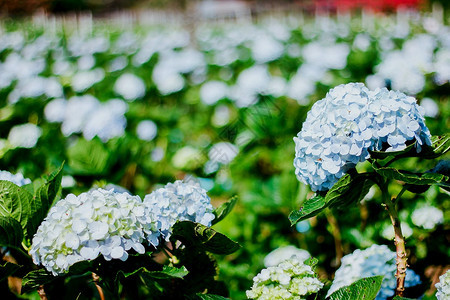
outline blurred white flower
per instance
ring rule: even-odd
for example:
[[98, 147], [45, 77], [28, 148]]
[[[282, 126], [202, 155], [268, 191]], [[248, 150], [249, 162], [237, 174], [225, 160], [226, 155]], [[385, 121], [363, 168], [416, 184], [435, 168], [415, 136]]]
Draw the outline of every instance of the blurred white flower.
[[228, 106], [226, 105], [218, 105], [215, 109], [212, 117], [211, 122], [214, 126], [219, 127], [226, 125], [230, 120], [230, 110]]
[[65, 188], [69, 188], [75, 186], [76, 182], [74, 178], [72, 176], [68, 175], [63, 175], [61, 181], [61, 187]]
[[194, 169], [198, 167], [203, 163], [204, 159], [202, 154], [200, 150], [191, 146], [186, 146], [178, 150], [172, 158], [172, 162], [173, 166], [179, 169]]
[[105, 142], [115, 137], [119, 137], [124, 135], [127, 122], [125, 115], [128, 109], [128, 105], [123, 100], [117, 99], [113, 99], [103, 103], [94, 110], [87, 119], [82, 129], [83, 135], [87, 140], [90, 140], [97, 136], [104, 142]]
[[105, 71], [101, 68], [97, 68], [87, 71], [82, 71], [75, 74], [72, 79], [72, 87], [74, 91], [79, 92], [83, 92], [94, 85], [95, 84], [103, 80], [105, 76]]
[[139, 77], [133, 74], [129, 73], [125, 73], [119, 77], [116, 81], [114, 85], [114, 91], [118, 94], [122, 96], [125, 100], [132, 101], [143, 97], [146, 91], [146, 87], [144, 81]]
[[7, 171], [0, 171], [0, 180], [10, 181], [18, 186], [21, 186], [32, 183], [31, 182], [31, 180], [27, 178], [24, 178], [23, 174], [19, 173], [13, 174]]
[[90, 54], [86, 55], [84, 55], [80, 57], [77, 61], [77, 63], [78, 69], [83, 71], [91, 69], [95, 66], [96, 61], [94, 56]]
[[76, 96], [72, 97], [67, 101], [64, 118], [61, 128], [62, 133], [66, 136], [69, 136], [74, 133], [78, 133], [82, 131], [85, 125], [91, 116], [92, 112], [96, 110], [100, 106], [100, 102], [94, 96], [86, 94], [82, 96]]
[[48, 122], [62, 122], [64, 121], [67, 102], [65, 99], [59, 98], [51, 101], [46, 105], [44, 110], [44, 114]]
[[166, 95], [174, 93], [179, 91], [184, 88], [185, 84], [185, 80], [178, 72], [168, 69], [163, 66], [157, 65], [154, 69], [152, 74], [152, 78], [159, 91], [162, 95]]
[[126, 57], [123, 56], [119, 56], [111, 61], [109, 64], [108, 71], [111, 72], [119, 71], [123, 69], [128, 65], [128, 61]]
[[200, 98], [202, 102], [208, 105], [213, 105], [220, 100], [226, 97], [228, 93], [228, 85], [225, 83], [221, 81], [208, 81], [201, 86], [200, 91]]
[[296, 247], [291, 245], [287, 246], [283, 246], [278, 248], [267, 254], [264, 260], [264, 264], [265, 268], [275, 266], [286, 260], [294, 257], [298, 261], [303, 262], [311, 257], [310, 253], [307, 251]]
[[158, 128], [157, 127], [157, 126], [153, 121], [149, 120], [143, 120], [137, 125], [136, 132], [139, 139], [146, 141], [150, 141], [154, 139], [156, 137]]
[[265, 34], [257, 35], [253, 41], [251, 48], [252, 55], [256, 63], [264, 63], [272, 61], [277, 59], [283, 54], [284, 48], [283, 44], [273, 38], [269, 35]]
[[443, 212], [439, 209], [432, 206], [426, 205], [421, 207], [414, 210], [411, 216], [412, 222], [417, 226], [422, 227], [426, 229], [434, 229], [438, 224], [442, 224], [444, 221], [444, 216]]
[[235, 158], [239, 151], [238, 147], [233, 144], [226, 142], [221, 142], [214, 144], [209, 151], [208, 156], [211, 161], [226, 165], [228, 164]]
[[33, 148], [36, 144], [39, 138], [42, 134], [42, 129], [34, 124], [28, 123], [27, 124], [17, 125], [12, 127], [8, 135], [8, 140], [11, 146], [21, 148]]
[[424, 110], [424, 116], [434, 118], [439, 114], [439, 109], [438, 105], [433, 99], [429, 98], [424, 98], [420, 101], [420, 105]]

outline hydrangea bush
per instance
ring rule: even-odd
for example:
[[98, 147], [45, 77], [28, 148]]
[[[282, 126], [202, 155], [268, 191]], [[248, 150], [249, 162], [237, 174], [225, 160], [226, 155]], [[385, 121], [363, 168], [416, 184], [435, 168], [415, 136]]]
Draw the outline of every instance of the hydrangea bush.
[[438, 300], [445, 300], [450, 299], [450, 270], [447, 270], [444, 274], [439, 277], [439, 281], [435, 286], [437, 290], [436, 296]]

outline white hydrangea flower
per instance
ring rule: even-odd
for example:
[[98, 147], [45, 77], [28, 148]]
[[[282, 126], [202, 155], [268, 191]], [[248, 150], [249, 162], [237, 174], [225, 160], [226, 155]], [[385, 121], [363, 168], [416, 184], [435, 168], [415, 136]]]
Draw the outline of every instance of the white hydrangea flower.
[[17, 125], [12, 127], [8, 135], [8, 140], [10, 144], [14, 147], [25, 148], [33, 148], [42, 134], [42, 129], [35, 124], [27, 123], [28, 124]]
[[322, 191], [330, 189], [347, 171], [355, 167], [358, 162], [365, 161], [369, 156], [369, 150], [399, 151], [407, 146], [406, 141], [417, 140], [417, 152], [424, 143], [431, 144], [431, 136], [428, 129], [425, 125], [421, 110], [414, 98], [408, 97], [402, 93], [388, 90], [384, 88], [370, 91], [361, 83], [350, 83], [344, 85], [340, 85], [329, 91], [324, 99], [316, 102], [308, 113], [302, 129], [294, 139], [296, 147], [296, 155], [294, 162], [297, 177], [301, 181], [310, 185], [313, 191]]
[[436, 297], [439, 300], [450, 300], [450, 269], [445, 272], [444, 274], [439, 277], [439, 283], [436, 283], [435, 286], [437, 290]]
[[264, 267], [272, 267], [278, 265], [283, 261], [295, 257], [296, 260], [303, 262], [312, 256], [310, 254], [307, 250], [300, 249], [294, 246], [291, 245], [287, 246], [280, 247], [267, 254], [264, 260]]
[[245, 293], [249, 299], [269, 300], [286, 299], [306, 299], [306, 296], [317, 292], [323, 287], [323, 283], [315, 277], [315, 274], [309, 265], [306, 265], [301, 261], [294, 257], [283, 261], [276, 266], [269, 267], [263, 270], [253, 278], [253, 287]]
[[158, 129], [156, 124], [153, 121], [149, 120], [143, 120], [137, 125], [136, 132], [139, 139], [145, 141], [150, 141], [154, 139], [156, 137]]
[[214, 81], [209, 81], [203, 84], [200, 89], [200, 98], [202, 102], [208, 105], [213, 105], [220, 100], [226, 97], [228, 93], [228, 88], [227, 84], [221, 81], [216, 81], [212, 80]]
[[133, 101], [140, 98], [144, 96], [146, 91], [146, 87], [144, 81], [139, 77], [133, 74], [129, 73], [125, 73], [119, 77], [116, 81], [114, 85], [114, 91], [125, 99], [129, 101]]
[[[213, 207], [210, 202], [211, 200], [204, 189], [197, 184], [185, 183], [179, 180], [173, 183], [169, 183], [163, 188], [158, 189], [145, 196], [144, 203], [148, 211], [149, 217], [157, 222], [161, 233], [165, 240], [168, 241], [171, 235], [171, 227], [178, 221], [192, 221], [202, 224], [206, 226], [210, 226], [212, 221], [215, 217], [213, 213]], [[149, 241], [153, 244], [152, 238], [156, 236], [149, 236]]]
[[72, 87], [74, 91], [79, 92], [83, 92], [94, 85], [95, 84], [103, 80], [105, 76], [105, 71], [101, 68], [97, 68], [87, 71], [82, 71], [75, 74], [72, 79]]
[[97, 189], [78, 195], [70, 194], [64, 199], [59, 201], [50, 210], [47, 216], [41, 224], [33, 238], [30, 253], [35, 264], [41, 264], [54, 275], [61, 274], [68, 270], [71, 265], [84, 260], [93, 260], [102, 254], [105, 260], [118, 259], [125, 261], [128, 257], [128, 251], [132, 249], [141, 254], [145, 252], [144, 243], [146, 236], [159, 233], [153, 221], [145, 211], [144, 205], [138, 196], [132, 196], [127, 193], [116, 193], [111, 190]]
[[414, 210], [411, 217], [413, 223], [417, 226], [422, 227], [426, 229], [431, 229], [435, 228], [438, 224], [442, 224], [444, 221], [444, 215], [441, 210], [437, 208], [432, 206], [427, 205]]
[[15, 174], [13, 174], [7, 171], [0, 171], [0, 180], [10, 181], [18, 186], [22, 186], [31, 183], [31, 180], [27, 178], [24, 178], [23, 174], [19, 173]]
[[112, 99], [105, 103], [103, 103], [92, 112], [83, 127], [83, 135], [87, 140], [91, 140], [97, 135], [104, 143], [115, 137], [120, 137], [125, 133], [125, 129], [127, 122], [125, 115], [128, 109], [128, 105], [123, 100], [117, 99]]
[[[333, 283], [328, 292], [327, 297], [340, 288], [351, 284], [359, 279], [379, 275], [384, 275], [384, 277], [380, 291], [377, 295], [376, 300], [383, 300], [394, 295], [394, 291], [396, 287], [396, 280], [395, 276], [396, 270], [396, 253], [392, 251], [385, 245], [374, 245], [364, 250], [357, 249], [351, 254], [346, 255], [342, 258], [340, 268], [336, 271]], [[410, 287], [421, 283], [420, 278], [414, 271], [407, 269], [405, 283], [405, 287]]]

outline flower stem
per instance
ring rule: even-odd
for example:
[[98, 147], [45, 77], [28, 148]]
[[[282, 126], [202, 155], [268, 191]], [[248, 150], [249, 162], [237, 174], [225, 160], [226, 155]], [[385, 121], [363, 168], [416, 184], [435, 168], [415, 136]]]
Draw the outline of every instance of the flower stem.
[[106, 300], [105, 299], [104, 293], [102, 287], [98, 284], [99, 278], [99, 277], [96, 273], [92, 273], [92, 277], [95, 285], [98, 291], [100, 299], [102, 300]]
[[38, 294], [41, 300], [46, 300], [48, 299], [45, 292], [44, 287], [44, 285], [40, 285], [37, 289]]
[[333, 236], [335, 244], [335, 249], [336, 255], [334, 263], [333, 261], [333, 266], [335, 267], [339, 267], [341, 263], [341, 260], [343, 256], [343, 249], [341, 235], [339, 227], [337, 220], [330, 209], [328, 209], [326, 213], [326, 217], [331, 228], [330, 232]]
[[406, 274], [407, 264], [407, 258], [405, 246], [405, 240], [402, 233], [401, 226], [397, 211], [395, 202], [397, 202], [395, 198], [391, 200], [390, 196], [388, 192], [387, 182], [380, 187], [382, 191], [383, 197], [383, 201], [386, 209], [388, 213], [392, 224], [394, 228], [394, 235], [395, 233], [394, 243], [396, 247], [396, 260], [397, 270], [396, 275], [397, 281], [397, 285], [395, 294], [402, 297], [404, 293], [405, 287], [404, 288]]

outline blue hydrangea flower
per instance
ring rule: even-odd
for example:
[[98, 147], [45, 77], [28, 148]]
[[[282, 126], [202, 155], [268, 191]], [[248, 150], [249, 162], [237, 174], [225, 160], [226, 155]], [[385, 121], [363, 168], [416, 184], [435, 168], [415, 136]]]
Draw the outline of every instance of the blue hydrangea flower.
[[[148, 211], [150, 218], [157, 221], [157, 226], [165, 240], [168, 241], [172, 233], [171, 229], [176, 221], [184, 221], [186, 220], [200, 223], [206, 226], [210, 226], [212, 221], [215, 217], [213, 213], [213, 207], [211, 204], [211, 200], [204, 189], [197, 184], [185, 183], [179, 180], [173, 183], [169, 183], [163, 188], [157, 189], [150, 194], [145, 196], [144, 203]], [[149, 236], [149, 241], [153, 244], [152, 238], [158, 238], [155, 236]]]
[[141, 254], [145, 252], [144, 243], [149, 235], [159, 234], [152, 219], [145, 212], [145, 208], [141, 199], [137, 196], [132, 196], [127, 193], [116, 193], [111, 190], [96, 189], [79, 195], [70, 194], [64, 199], [59, 201], [50, 210], [47, 216], [41, 224], [33, 238], [30, 253], [35, 264], [41, 264], [54, 275], [61, 274], [68, 270], [70, 266], [81, 261], [95, 259], [102, 254], [105, 260], [118, 259], [125, 261], [128, 257], [128, 251], [132, 249]]
[[308, 113], [302, 129], [294, 139], [296, 154], [294, 161], [295, 171], [298, 179], [304, 183], [310, 185], [313, 191], [324, 191], [329, 189], [349, 170], [355, 167], [358, 162], [364, 161], [370, 157], [369, 150], [399, 151], [407, 146], [407, 142], [416, 139], [418, 152], [423, 144], [431, 144], [429, 131], [425, 125], [422, 110], [416, 103], [415, 99], [407, 96], [402, 93], [380, 89], [373, 91], [368, 90], [362, 83], [350, 83], [344, 85], [340, 85], [329, 91], [325, 98], [316, 102]]
[[[351, 284], [359, 279], [379, 275], [384, 275], [384, 277], [380, 291], [377, 295], [376, 300], [383, 300], [394, 295], [394, 291], [396, 287], [396, 279], [395, 275], [396, 271], [396, 253], [392, 251], [385, 245], [374, 245], [364, 250], [357, 249], [351, 254], [346, 255], [342, 258], [340, 268], [336, 271], [333, 283], [328, 292], [327, 297], [340, 288]], [[410, 287], [421, 283], [420, 277], [413, 271], [407, 268], [405, 282], [405, 287]]]

